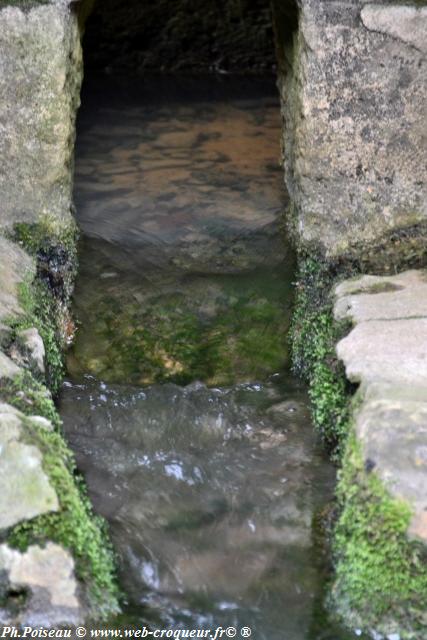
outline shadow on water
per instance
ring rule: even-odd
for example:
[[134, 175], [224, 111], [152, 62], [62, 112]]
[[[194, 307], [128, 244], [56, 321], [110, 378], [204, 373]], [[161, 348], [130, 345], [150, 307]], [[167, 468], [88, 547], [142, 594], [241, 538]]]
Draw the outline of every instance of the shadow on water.
[[314, 522], [333, 496], [335, 473], [311, 430], [307, 394], [299, 382], [287, 374], [286, 336], [292, 297], [293, 258], [281, 239], [278, 217], [285, 203], [277, 161], [280, 126], [277, 98], [266, 85], [222, 84], [211, 78], [203, 102], [187, 86], [184, 92], [163, 83], [141, 96], [142, 88], [109, 92], [98, 87], [83, 103], [76, 163], [76, 195], [78, 218], [84, 234], [74, 305], [80, 328], [68, 361], [69, 376], [60, 398], [64, 430], [84, 474], [95, 509], [107, 519], [118, 556], [120, 578], [127, 600], [124, 613], [112, 626], [150, 625], [173, 629], [250, 626], [255, 640], [348, 640], [356, 636], [332, 625], [321, 606], [328, 564]]

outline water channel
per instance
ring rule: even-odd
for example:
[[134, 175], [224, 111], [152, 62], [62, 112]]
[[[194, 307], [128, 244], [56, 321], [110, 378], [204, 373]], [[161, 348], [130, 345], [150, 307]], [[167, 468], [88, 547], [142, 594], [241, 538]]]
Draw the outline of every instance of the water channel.
[[287, 336], [292, 300], [293, 257], [281, 230], [281, 214], [286, 204], [280, 160], [280, 112], [273, 80], [215, 79], [211, 77], [181, 80], [159, 79], [132, 84], [120, 82], [94, 83], [84, 93], [78, 128], [75, 201], [82, 234], [79, 275], [73, 303], [80, 329], [68, 357], [68, 375], [60, 399], [64, 430], [84, 474], [95, 510], [107, 519], [118, 558], [119, 576], [125, 595], [124, 612], [114, 625], [147, 624], [168, 629], [250, 626], [254, 640], [348, 640], [357, 637], [333, 624], [322, 607], [328, 564], [318, 524], [333, 495], [335, 475], [310, 425], [308, 397], [302, 384], [288, 373]]

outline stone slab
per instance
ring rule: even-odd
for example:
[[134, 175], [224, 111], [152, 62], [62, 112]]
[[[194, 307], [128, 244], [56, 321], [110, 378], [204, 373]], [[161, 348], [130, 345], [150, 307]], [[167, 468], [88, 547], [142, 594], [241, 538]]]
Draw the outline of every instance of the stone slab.
[[33, 367], [39, 372], [43, 374], [45, 373], [45, 349], [43, 341], [38, 331], [34, 326], [17, 333], [18, 342], [26, 352], [29, 363]]
[[427, 388], [418, 399], [407, 399], [400, 386], [389, 386], [386, 392], [378, 398], [365, 399], [356, 416], [356, 434], [362, 445], [365, 459], [369, 464], [369, 468], [376, 472], [396, 498], [404, 500], [412, 506], [414, 513], [409, 530], [410, 534], [427, 542], [427, 523], [425, 516], [427, 509]]
[[11, 379], [18, 375], [21, 371], [19, 367], [6, 355], [0, 350], [0, 380], [5, 379]]
[[339, 359], [345, 363], [347, 375], [350, 381], [357, 383], [365, 383], [382, 381], [399, 384], [425, 384], [427, 394], [427, 318], [417, 318], [391, 321], [374, 320], [357, 324], [348, 336], [339, 342], [337, 346], [337, 352]]
[[338, 320], [350, 319], [355, 327], [337, 344], [337, 356], [343, 361], [348, 379], [361, 385], [354, 415], [356, 434], [361, 445], [367, 468], [376, 473], [393, 496], [408, 503], [413, 513], [408, 532], [410, 536], [427, 543], [427, 283], [426, 270], [405, 272], [391, 277], [381, 277], [367, 275], [340, 283], [335, 289], [334, 317]]
[[82, 622], [82, 611], [77, 597], [78, 586], [74, 573], [74, 562], [69, 552], [58, 545], [50, 542], [43, 548], [35, 545], [31, 546], [23, 553], [10, 547], [6, 544], [0, 545], [0, 573], [5, 574], [10, 589], [17, 591], [25, 589], [30, 592], [17, 615], [13, 616], [5, 609], [0, 608], [0, 621], [4, 624], [17, 624], [49, 628], [66, 624], [77, 624]]
[[36, 447], [23, 443], [20, 439], [24, 430], [28, 428], [28, 424], [24, 424], [24, 416], [8, 405], [2, 404], [0, 408], [0, 529], [6, 529], [20, 522], [48, 512], [58, 510], [59, 505], [55, 490], [51, 486], [42, 466], [42, 455]]
[[383, 277], [367, 275], [340, 283], [335, 290], [336, 303], [334, 310], [334, 315], [336, 320], [350, 319], [355, 323], [371, 320], [391, 320], [427, 317], [427, 271], [421, 270], [413, 270], [389, 277]]

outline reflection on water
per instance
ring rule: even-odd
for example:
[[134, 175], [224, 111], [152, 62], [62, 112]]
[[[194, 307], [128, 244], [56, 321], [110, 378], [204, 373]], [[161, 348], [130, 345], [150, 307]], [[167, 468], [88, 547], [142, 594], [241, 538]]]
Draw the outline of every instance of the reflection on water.
[[[79, 222], [85, 234], [106, 239], [137, 250], [144, 266], [176, 266], [208, 273], [240, 270], [281, 261], [285, 252], [278, 233], [277, 217], [285, 205], [282, 171], [280, 167], [280, 117], [278, 99], [273, 87], [253, 80], [259, 87], [258, 95], [249, 92], [240, 96], [235, 87], [231, 94], [229, 85], [210, 79], [210, 86], [216, 87], [212, 101], [200, 100], [202, 78], [195, 88], [190, 81], [172, 82], [152, 79], [149, 95], [144, 84], [132, 91], [113, 84], [116, 90], [113, 97], [107, 97], [103, 86], [96, 95], [84, 96], [77, 143], [76, 182], [75, 198]], [[185, 103], [180, 96], [185, 92]]]
[[107, 518], [119, 559], [120, 577], [128, 599], [123, 618], [111, 626], [150, 623], [173, 629], [222, 626], [251, 626], [254, 640], [346, 640], [354, 636], [329, 624], [321, 606], [325, 559], [313, 533], [313, 521], [332, 496], [335, 473], [320, 451], [311, 427], [305, 392], [293, 378], [275, 372], [286, 369], [286, 338], [291, 300], [292, 260], [279, 235], [277, 215], [283, 207], [282, 178], [277, 166], [279, 131], [278, 104], [270, 89], [220, 84], [210, 78], [210, 100], [199, 101], [200, 87], [180, 92], [169, 86], [130, 90], [120, 87], [85, 97], [80, 121], [76, 189], [77, 215], [84, 232], [80, 274], [75, 293], [75, 310], [81, 326], [68, 362], [70, 379], [64, 386], [60, 401], [64, 430], [86, 479], [95, 510]]

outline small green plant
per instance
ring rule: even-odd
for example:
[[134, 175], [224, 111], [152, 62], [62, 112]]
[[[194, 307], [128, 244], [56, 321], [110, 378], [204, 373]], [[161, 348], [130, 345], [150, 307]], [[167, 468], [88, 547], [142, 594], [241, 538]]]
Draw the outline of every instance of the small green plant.
[[296, 286], [296, 299], [290, 334], [292, 354], [293, 370], [307, 381], [312, 405], [313, 420], [316, 427], [334, 458], [339, 458], [348, 429], [350, 410], [351, 385], [347, 382], [342, 365], [338, 362], [335, 352], [335, 345], [347, 328], [334, 323], [332, 312], [332, 301], [330, 295], [335, 279], [332, 269], [321, 261], [309, 256], [304, 255], [299, 258], [299, 268]]
[[50, 393], [46, 387], [35, 379], [29, 371], [23, 371], [12, 379], [2, 379], [0, 382], [0, 398], [2, 402], [12, 405], [26, 415], [37, 415], [42, 416], [51, 421], [54, 426], [59, 427], [60, 420]]
[[61, 224], [55, 218], [45, 215], [36, 223], [16, 223], [13, 228], [12, 239], [20, 244], [31, 254], [36, 256], [39, 251], [48, 249], [53, 246], [62, 246], [73, 258], [76, 254], [76, 249], [78, 237], [78, 230], [77, 226], [73, 221], [66, 224]]
[[427, 567], [425, 550], [418, 543], [408, 541], [407, 531], [411, 516], [411, 511], [407, 504], [392, 498], [376, 474], [366, 470], [360, 444], [352, 432], [348, 439], [339, 478], [338, 499], [341, 513], [335, 531], [334, 551], [336, 563], [336, 579], [331, 595], [335, 609], [351, 624], [366, 629], [374, 628], [379, 632], [387, 634], [399, 631], [402, 638], [422, 639], [427, 625]]

